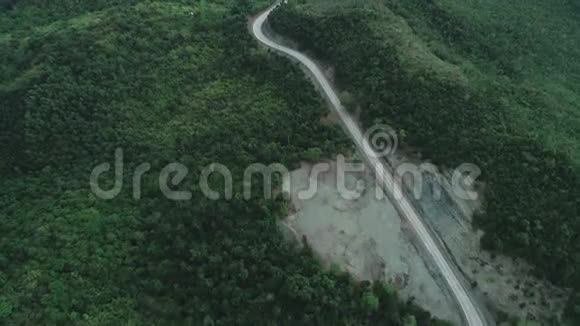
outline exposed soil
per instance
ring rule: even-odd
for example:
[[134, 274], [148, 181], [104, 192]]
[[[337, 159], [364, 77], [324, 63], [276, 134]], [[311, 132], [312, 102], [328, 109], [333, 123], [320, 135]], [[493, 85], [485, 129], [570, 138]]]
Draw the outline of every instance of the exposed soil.
[[459, 324], [459, 313], [443, 282], [423, 259], [399, 214], [387, 199], [377, 200], [374, 178], [367, 173], [350, 173], [346, 175], [346, 188], [353, 191], [348, 194], [340, 193], [337, 186], [336, 164], [330, 163], [331, 171], [321, 174], [318, 179], [318, 188], [314, 197], [309, 199], [301, 198], [301, 192], [314, 183], [311, 173], [311, 165], [303, 164], [302, 168], [291, 173], [290, 179], [292, 192], [291, 196], [295, 213], [284, 222], [285, 234], [294, 237], [299, 244], [304, 237], [326, 266], [333, 264], [350, 273], [358, 280], [385, 280], [395, 285], [403, 297], [408, 298], [414, 297], [416, 302], [426, 308], [436, 316]]
[[[366, 172], [350, 172], [346, 174], [345, 183], [348, 193], [338, 191], [336, 162], [328, 162], [330, 171], [319, 174], [315, 195], [311, 198], [302, 198], [302, 192], [315, 182], [311, 164], [303, 164], [301, 169], [292, 172], [290, 177], [292, 210], [291, 214], [283, 224], [284, 232], [299, 243], [305, 238], [314, 251], [327, 266], [334, 264], [360, 280], [385, 280], [396, 286], [403, 298], [412, 298], [437, 317], [461, 324], [458, 310], [444, 282], [423, 256], [424, 251], [417, 247], [413, 232], [400, 217], [390, 201], [385, 198], [377, 199], [377, 190], [373, 176]], [[420, 197], [414, 200], [415, 204], [446, 248], [467, 280], [475, 286], [473, 290], [494, 312], [500, 310], [516, 316], [533, 320], [545, 320], [562, 312], [567, 296], [567, 292], [533, 276], [533, 271], [525, 262], [498, 255], [494, 255], [480, 249], [479, 240], [482, 234], [471, 228], [471, 215], [480, 207], [480, 201], [464, 201], [449, 195], [449, 185], [444, 186], [441, 197], [437, 199], [433, 194], [433, 177], [425, 174], [423, 190]]]

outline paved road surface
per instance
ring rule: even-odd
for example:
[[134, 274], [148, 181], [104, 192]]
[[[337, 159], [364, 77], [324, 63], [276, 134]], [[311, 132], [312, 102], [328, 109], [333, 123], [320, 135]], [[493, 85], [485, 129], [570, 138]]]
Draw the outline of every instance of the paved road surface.
[[[355, 143], [361, 153], [365, 156], [370, 167], [374, 170], [377, 180], [389, 194], [390, 198], [394, 198], [393, 193], [401, 193], [400, 184], [395, 181], [387, 165], [383, 164], [365, 138], [356, 124], [345, 110], [335, 92], [321, 70], [311, 59], [299, 52], [276, 43], [267, 37], [263, 32], [263, 25], [269, 15], [279, 4], [276, 4], [258, 16], [251, 27], [255, 38], [265, 45], [297, 60], [309, 70], [315, 78], [331, 103], [333, 108], [339, 116], [349, 135]], [[424, 223], [408, 200], [404, 197], [393, 202], [403, 217], [407, 219], [431, 256], [443, 276], [461, 308], [465, 322], [470, 326], [482, 326], [486, 324], [485, 319], [463, 285], [459, 280], [438, 246], [432, 237]]]

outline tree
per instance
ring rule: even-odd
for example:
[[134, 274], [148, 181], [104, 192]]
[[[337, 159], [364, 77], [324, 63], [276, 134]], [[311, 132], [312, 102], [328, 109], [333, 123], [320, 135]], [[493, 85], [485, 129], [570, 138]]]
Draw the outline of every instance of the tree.
[[16, 0], [0, 0], [0, 8], [10, 9], [14, 9], [16, 2]]
[[371, 288], [367, 288], [363, 293], [361, 302], [362, 304], [363, 310], [369, 312], [369, 313], [378, 311], [379, 305], [379, 300], [378, 298], [372, 290]]
[[408, 315], [403, 318], [403, 326], [417, 326], [417, 324], [416, 320], [414, 316], [413, 316]]
[[304, 154], [304, 159], [305, 159], [310, 162], [316, 162], [320, 161], [322, 153], [322, 151], [321, 149], [317, 147], [312, 147], [314, 148], [309, 148]]
[[234, 3], [234, 4], [231, 11], [233, 15], [245, 15], [243, 16], [250, 14], [252, 9], [253, 9], [253, 4], [251, 0], [239, 0]]

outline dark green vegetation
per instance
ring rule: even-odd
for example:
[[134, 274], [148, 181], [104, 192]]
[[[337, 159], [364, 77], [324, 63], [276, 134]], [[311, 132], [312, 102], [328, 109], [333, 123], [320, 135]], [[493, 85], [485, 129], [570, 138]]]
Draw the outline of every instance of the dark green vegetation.
[[[22, 1], [12, 10], [0, 11], [0, 283], [0, 325], [366, 325], [441, 325], [413, 304], [398, 301], [395, 291], [382, 284], [356, 283], [343, 273], [323, 270], [307, 249], [296, 249], [282, 240], [275, 223], [288, 212], [284, 199], [264, 200], [256, 190], [253, 200], [241, 200], [241, 173], [247, 164], [279, 162], [291, 166], [314, 152], [329, 156], [347, 148], [339, 130], [319, 124], [326, 107], [298, 68], [258, 47], [246, 30], [246, 15], [262, 4], [235, 0], [207, 2], [202, 9], [187, 1], [29, 1]], [[124, 149], [125, 187], [118, 197], [108, 202], [97, 198], [89, 191], [89, 174], [96, 163], [112, 162], [115, 148]], [[197, 185], [201, 169], [212, 161], [225, 164], [233, 171], [236, 196], [232, 201], [212, 201], [203, 197]], [[158, 188], [159, 171], [169, 162], [182, 162], [191, 172], [180, 188], [193, 190], [192, 201], [176, 202], [165, 199]], [[135, 165], [149, 161], [153, 167], [144, 180], [142, 199], [133, 201], [131, 182]], [[211, 179], [216, 188], [223, 182]]]
[[[482, 242], [487, 248], [526, 258], [554, 282], [580, 290], [580, 90], [580, 11], [575, 1], [484, 1], [430, 0], [336, 1], [314, 0], [294, 2], [275, 13], [271, 23], [274, 30], [298, 42], [320, 59], [335, 65], [337, 82], [350, 92], [362, 110], [362, 122], [367, 127], [378, 121], [389, 123], [404, 131], [405, 141], [419, 149], [425, 157], [451, 167], [465, 161], [480, 165], [487, 187], [485, 212], [476, 222], [487, 233]], [[570, 309], [580, 315], [580, 306]]]

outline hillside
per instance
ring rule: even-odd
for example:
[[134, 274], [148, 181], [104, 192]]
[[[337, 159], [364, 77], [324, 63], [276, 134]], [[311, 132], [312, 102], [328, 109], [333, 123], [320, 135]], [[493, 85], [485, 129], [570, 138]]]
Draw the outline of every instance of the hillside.
[[[350, 149], [339, 128], [321, 124], [326, 107], [298, 68], [258, 47], [246, 29], [247, 17], [264, 6], [264, 2], [230, 0], [214, 1], [67, 1], [21, 0], [0, 10], [0, 225], [0, 325], [396, 325], [446, 325], [412, 303], [399, 301], [396, 291], [386, 284], [356, 283], [347, 273], [323, 269], [308, 249], [297, 249], [282, 240], [276, 221], [288, 214], [288, 203], [281, 198], [263, 199], [258, 191], [247, 201], [241, 195], [243, 169], [250, 164], [280, 162], [291, 168], [304, 159], [314, 160]], [[123, 151], [123, 187], [116, 197], [107, 201], [92, 193], [88, 183], [93, 168], [104, 162], [114, 163], [116, 148]], [[225, 165], [233, 172], [235, 196], [232, 200], [211, 200], [200, 193], [200, 172], [214, 161]], [[161, 169], [176, 161], [187, 167], [190, 172], [178, 189], [192, 191], [192, 200], [172, 201], [163, 196], [159, 183]], [[151, 164], [139, 188], [132, 187], [135, 170], [143, 163]], [[209, 184], [218, 190], [224, 181], [210, 177]], [[109, 172], [102, 186], [112, 185], [113, 173]]]
[[[576, 59], [580, 53], [580, 10], [574, 1], [485, 1], [432, 0], [428, 1], [342, 1], [313, 0], [291, 2], [273, 14], [271, 25], [274, 31], [299, 44], [301, 48], [334, 68], [336, 83], [339, 88], [350, 93], [349, 104], [359, 111], [363, 126], [369, 127], [378, 122], [389, 124], [397, 129], [408, 147], [418, 151], [421, 157], [451, 168], [465, 162], [476, 163], [483, 172], [481, 179], [485, 184], [485, 206], [475, 224], [486, 232], [482, 242], [486, 248], [526, 259], [535, 264], [539, 273], [557, 284], [578, 289], [580, 285], [580, 257], [576, 253], [580, 246], [580, 201], [577, 195], [580, 189], [580, 63]], [[573, 299], [568, 310], [569, 318], [579, 318]]]

